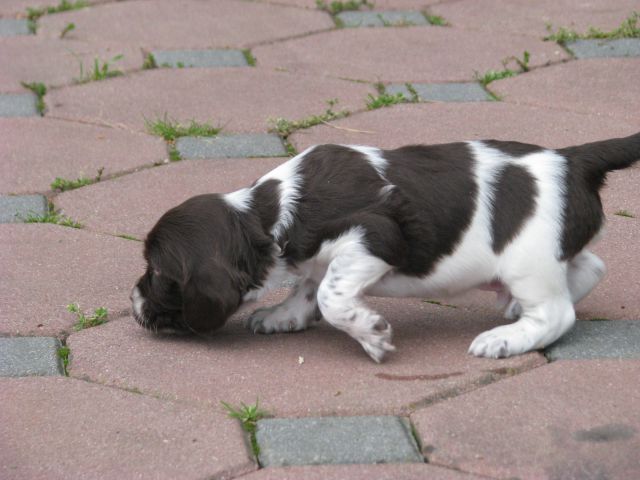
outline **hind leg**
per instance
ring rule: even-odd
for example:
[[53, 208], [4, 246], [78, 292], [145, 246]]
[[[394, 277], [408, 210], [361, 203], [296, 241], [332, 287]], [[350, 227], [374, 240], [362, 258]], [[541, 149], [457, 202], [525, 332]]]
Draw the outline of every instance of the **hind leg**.
[[511, 356], [542, 348], [555, 341], [571, 327], [575, 321], [575, 314], [567, 280], [567, 266], [554, 261], [545, 266], [534, 269], [535, 273], [524, 277], [515, 275], [511, 281], [506, 281], [511, 293], [522, 309], [522, 313], [518, 321], [512, 324], [496, 327], [477, 336], [468, 351], [475, 356], [495, 358]]
[[[576, 304], [590, 293], [601, 280], [607, 271], [604, 262], [597, 256], [585, 248], [567, 263], [567, 282], [573, 304]], [[522, 308], [518, 301], [507, 292], [506, 294], [507, 300], [499, 298], [499, 303], [507, 304], [504, 314], [505, 319], [516, 320], [522, 315]], [[500, 292], [499, 295], [505, 296], [505, 292]]]

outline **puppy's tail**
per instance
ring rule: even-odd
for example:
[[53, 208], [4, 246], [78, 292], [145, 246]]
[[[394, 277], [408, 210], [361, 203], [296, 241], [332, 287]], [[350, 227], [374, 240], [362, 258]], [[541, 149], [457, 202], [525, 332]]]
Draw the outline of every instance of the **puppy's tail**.
[[581, 170], [586, 176], [596, 180], [602, 181], [609, 171], [627, 168], [640, 159], [640, 133], [635, 134], [627, 137], [606, 140], [560, 149], [557, 151], [562, 155], [566, 157], [573, 165]]

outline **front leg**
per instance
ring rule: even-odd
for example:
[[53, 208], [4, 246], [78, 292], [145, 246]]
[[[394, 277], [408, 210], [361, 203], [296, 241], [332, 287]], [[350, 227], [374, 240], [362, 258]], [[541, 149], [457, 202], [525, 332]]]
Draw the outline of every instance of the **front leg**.
[[320, 319], [320, 314], [317, 303], [317, 283], [308, 278], [296, 285], [290, 295], [281, 303], [274, 306], [256, 309], [246, 321], [246, 327], [255, 333], [261, 333], [265, 334], [298, 331], [306, 329], [310, 321]]

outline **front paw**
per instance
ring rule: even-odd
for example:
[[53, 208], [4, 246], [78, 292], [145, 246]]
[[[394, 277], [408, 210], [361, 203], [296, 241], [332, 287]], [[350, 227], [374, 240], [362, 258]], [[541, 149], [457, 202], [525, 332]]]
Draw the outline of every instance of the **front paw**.
[[288, 316], [278, 311], [277, 307], [267, 307], [255, 310], [246, 321], [245, 327], [254, 333], [268, 334], [275, 333], [299, 331], [304, 329], [304, 325], [302, 325], [294, 318], [288, 318]]
[[528, 337], [522, 328], [514, 324], [494, 328], [479, 335], [474, 339], [469, 348], [468, 353], [478, 357], [497, 358], [504, 358], [526, 352], [530, 349]]
[[361, 334], [356, 337], [366, 352], [375, 362], [380, 363], [387, 352], [395, 351], [397, 349], [391, 344], [392, 334], [392, 328], [387, 322], [381, 319], [373, 330]]

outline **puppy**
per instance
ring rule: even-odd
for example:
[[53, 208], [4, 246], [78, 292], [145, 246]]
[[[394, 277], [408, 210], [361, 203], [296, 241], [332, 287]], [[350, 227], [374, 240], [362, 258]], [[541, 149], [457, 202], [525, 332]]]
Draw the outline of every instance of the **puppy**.
[[147, 329], [210, 332], [222, 326], [243, 302], [255, 299], [267, 288], [280, 285], [284, 274], [293, 274], [298, 280], [289, 297], [279, 305], [254, 311], [247, 322], [248, 329], [261, 333], [305, 330], [311, 320], [322, 318], [358, 341], [373, 360], [380, 362], [387, 351], [393, 351], [391, 325], [363, 301], [363, 296], [417, 297], [452, 296], [478, 287], [497, 291], [506, 309], [506, 317], [518, 321], [480, 334], [469, 347], [470, 354], [485, 357], [506, 357], [545, 347], [565, 333], [575, 322], [574, 304], [587, 295], [605, 274], [604, 262], [585, 248], [600, 232], [604, 218], [599, 193], [608, 171], [629, 167], [640, 158], [640, 133], [632, 136], [555, 150], [527, 144], [492, 140], [426, 146], [420, 145], [388, 150], [359, 146], [319, 145], [308, 149], [257, 180], [252, 186], [227, 194], [198, 195], [165, 213], [149, 233], [144, 246], [148, 268], [132, 291], [133, 314], [138, 323]]

